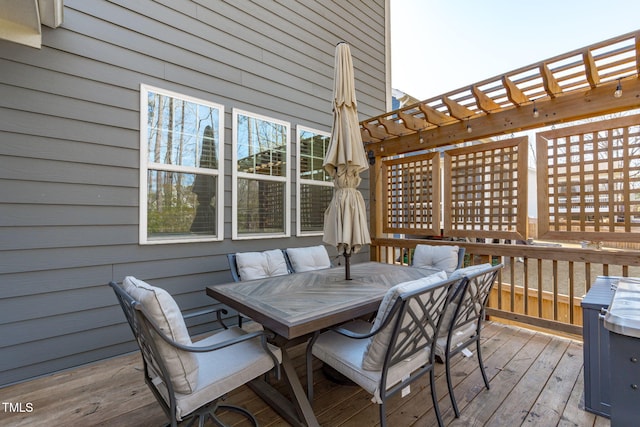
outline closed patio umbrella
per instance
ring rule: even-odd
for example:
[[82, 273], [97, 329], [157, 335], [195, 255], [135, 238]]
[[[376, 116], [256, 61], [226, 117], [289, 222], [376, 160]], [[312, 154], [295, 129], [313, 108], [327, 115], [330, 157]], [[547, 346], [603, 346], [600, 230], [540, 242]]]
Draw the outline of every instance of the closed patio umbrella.
[[330, 141], [323, 164], [326, 171], [332, 176], [334, 183], [334, 195], [325, 213], [323, 241], [336, 247], [345, 257], [345, 279], [350, 280], [350, 257], [352, 253], [357, 253], [363, 245], [371, 243], [367, 221], [366, 208], [362, 194], [357, 188], [361, 181], [360, 173], [368, 168], [368, 164], [359, 128], [352, 59], [349, 46], [342, 41], [336, 46], [335, 59], [333, 103], [333, 123]]

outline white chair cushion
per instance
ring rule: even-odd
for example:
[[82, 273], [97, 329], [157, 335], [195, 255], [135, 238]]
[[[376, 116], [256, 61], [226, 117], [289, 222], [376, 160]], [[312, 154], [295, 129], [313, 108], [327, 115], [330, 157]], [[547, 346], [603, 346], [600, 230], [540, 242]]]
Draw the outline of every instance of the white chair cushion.
[[[453, 332], [451, 344], [451, 349], [452, 351], [465, 342], [476, 335], [477, 322], [471, 322], [473, 323], [468, 323], [460, 327]], [[435, 355], [444, 361], [445, 360], [447, 337], [446, 330], [444, 334], [440, 334], [436, 342]]]
[[[192, 394], [176, 394], [177, 406], [177, 417], [179, 421], [201, 406], [227, 393], [267, 372], [274, 367], [273, 359], [265, 352], [257, 338], [211, 352], [195, 353], [199, 364], [198, 387]], [[235, 338], [248, 333], [235, 326], [219, 332], [193, 344], [196, 346], [207, 346]], [[281, 352], [279, 348], [269, 345], [269, 347], [280, 363], [281, 359]], [[166, 389], [160, 388], [162, 394], [167, 400]]]
[[236, 254], [236, 261], [240, 278], [243, 281], [289, 274], [284, 255], [280, 249], [275, 249], [262, 252], [245, 252]]
[[326, 248], [322, 245], [317, 246], [296, 248], [287, 248], [287, 254], [291, 262], [294, 272], [302, 272], [314, 270], [330, 268], [331, 264]]
[[[419, 279], [398, 284], [388, 290], [381, 303], [371, 330], [377, 329], [384, 321], [399, 296], [404, 293], [413, 291], [431, 286], [447, 279], [446, 273], [442, 271], [441, 272]], [[381, 371], [384, 361], [384, 357], [393, 332], [392, 322], [382, 330], [368, 340], [368, 344], [366, 350], [363, 355], [362, 366], [365, 370]]]
[[451, 274], [457, 269], [458, 263], [458, 255], [459, 247], [446, 245], [442, 246], [438, 246], [418, 244], [414, 252], [413, 261], [413, 267], [436, 269], [439, 270], [444, 270], [447, 274]]
[[[132, 298], [140, 303], [149, 316], [168, 337], [180, 344], [188, 345], [192, 344], [188, 331], [180, 310], [172, 296], [163, 289], [152, 286], [131, 276], [126, 276], [123, 282], [123, 288]], [[196, 389], [198, 381], [198, 362], [196, 356], [192, 353], [177, 349], [166, 342], [160, 337], [156, 337], [156, 343], [168, 370], [174, 389], [181, 393], [191, 393]]]
[[[366, 352], [369, 340], [365, 339], [352, 339], [332, 331], [328, 331], [320, 335], [312, 348], [312, 353], [319, 359], [323, 361], [373, 395], [371, 401], [378, 404], [382, 403], [379, 387], [382, 374], [382, 370], [368, 370], [363, 367], [363, 354]], [[412, 358], [392, 366], [387, 373], [387, 389], [400, 382], [403, 378], [429, 361], [429, 351], [424, 351], [419, 353]], [[341, 327], [360, 333], [367, 333], [371, 327], [370, 323], [358, 319]]]

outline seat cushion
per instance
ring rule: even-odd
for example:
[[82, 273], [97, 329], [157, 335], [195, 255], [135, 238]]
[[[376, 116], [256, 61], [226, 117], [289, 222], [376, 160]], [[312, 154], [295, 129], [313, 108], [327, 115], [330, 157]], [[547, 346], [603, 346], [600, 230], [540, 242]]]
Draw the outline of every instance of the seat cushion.
[[[140, 303], [154, 323], [170, 338], [180, 344], [188, 345], [192, 344], [188, 331], [180, 310], [172, 296], [163, 289], [152, 286], [131, 276], [126, 276], [123, 282], [123, 288], [132, 298]], [[196, 389], [198, 378], [198, 362], [196, 356], [192, 353], [177, 349], [166, 342], [161, 338], [156, 336], [156, 344], [168, 370], [172, 384], [175, 390], [181, 393], [191, 393]]]
[[413, 261], [413, 267], [436, 269], [439, 270], [444, 270], [447, 274], [451, 274], [457, 269], [458, 263], [458, 256], [459, 246], [440, 246], [417, 244], [414, 252]]
[[331, 268], [331, 263], [326, 248], [322, 245], [317, 246], [296, 248], [287, 248], [287, 254], [291, 262], [294, 272], [300, 272]]
[[240, 278], [243, 281], [289, 274], [284, 255], [280, 249], [275, 249], [262, 252], [245, 252], [236, 254], [236, 261]]
[[[382, 370], [368, 370], [363, 367], [363, 354], [366, 352], [369, 340], [348, 338], [333, 331], [329, 331], [320, 335], [312, 348], [312, 353], [319, 359], [326, 363], [373, 395], [371, 400], [375, 403], [382, 403], [380, 388]], [[398, 383], [405, 377], [429, 361], [429, 352], [425, 349], [414, 357], [392, 366], [387, 375], [386, 390]], [[361, 320], [356, 320], [341, 327], [359, 333], [368, 333], [372, 324]]]
[[[442, 271], [441, 272], [427, 276], [423, 278], [398, 284], [388, 290], [381, 303], [371, 330], [378, 329], [383, 323], [385, 319], [389, 314], [398, 297], [402, 294], [435, 285], [448, 278], [446, 273]], [[385, 354], [393, 332], [393, 322], [390, 322], [386, 327], [371, 338], [363, 355], [362, 368], [369, 370], [381, 370], [383, 365]]]
[[[198, 375], [198, 388], [191, 394], [176, 394], [177, 406], [177, 419], [180, 421], [191, 413], [205, 404], [212, 401], [269, 371], [274, 367], [274, 362], [270, 355], [264, 351], [259, 339], [255, 338], [212, 352], [195, 353], [200, 367]], [[235, 326], [194, 343], [194, 346], [208, 346], [238, 337], [248, 333]], [[281, 352], [279, 348], [269, 345], [279, 364], [281, 361]], [[160, 389], [163, 394], [166, 400], [166, 389]]]

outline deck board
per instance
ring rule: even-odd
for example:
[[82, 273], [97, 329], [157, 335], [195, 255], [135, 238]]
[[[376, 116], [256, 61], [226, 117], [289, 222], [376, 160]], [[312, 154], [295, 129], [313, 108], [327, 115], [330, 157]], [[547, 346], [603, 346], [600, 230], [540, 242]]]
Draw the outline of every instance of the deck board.
[[[445, 423], [452, 426], [588, 426], [609, 427], [609, 420], [583, 410], [583, 366], [581, 342], [494, 322], [487, 322], [482, 339], [483, 356], [491, 387], [488, 391], [484, 386], [475, 353], [472, 357], [456, 356], [452, 361], [452, 375], [461, 418], [455, 419], [448, 394], [443, 364], [436, 365], [436, 389], [440, 407]], [[33, 403], [32, 413], [16, 413], [0, 412], [0, 424], [8, 426], [43, 426], [58, 425], [62, 419], [66, 425], [91, 426], [144, 426], [163, 425], [167, 420], [144, 383], [141, 372], [142, 366], [139, 354], [135, 353], [0, 389], [0, 401]], [[325, 377], [317, 360], [314, 364], [315, 399], [312, 405], [322, 426], [351, 427], [379, 425], [377, 405], [371, 403], [369, 395], [357, 387], [334, 384]], [[405, 397], [395, 396], [387, 402], [388, 424], [395, 426], [414, 426], [435, 425], [435, 418], [430, 395], [428, 375], [411, 385], [411, 393]], [[288, 425], [246, 386], [229, 394], [228, 401], [248, 408], [257, 416], [261, 426], [277, 427]], [[296, 372], [304, 378], [304, 345], [291, 349]], [[223, 418], [232, 425], [245, 426], [249, 424], [233, 413], [224, 413]]]

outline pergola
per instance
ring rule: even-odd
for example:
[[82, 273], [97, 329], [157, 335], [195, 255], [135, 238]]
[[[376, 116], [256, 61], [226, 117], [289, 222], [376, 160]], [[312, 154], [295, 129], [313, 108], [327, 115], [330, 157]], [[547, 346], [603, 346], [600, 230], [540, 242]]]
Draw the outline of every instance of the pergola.
[[[364, 120], [360, 123], [365, 149], [377, 158], [465, 142], [565, 122], [624, 111], [640, 107], [640, 30], [579, 49], [481, 81], [460, 89]], [[622, 93], [615, 93], [620, 86]]]
[[[637, 243], [640, 232], [640, 160], [640, 123], [639, 114], [601, 117], [640, 108], [640, 29], [512, 71], [360, 122], [361, 132], [370, 163], [370, 213], [373, 260], [411, 264], [412, 250], [426, 237], [452, 239], [465, 249], [472, 263], [502, 259], [506, 264], [487, 310], [490, 315], [572, 334], [582, 333], [580, 302], [596, 275], [637, 275], [640, 259]], [[535, 133], [538, 219], [530, 224], [528, 216], [529, 136], [515, 136], [520, 130], [541, 129]], [[535, 238], [590, 243], [588, 247], [481, 243], [478, 239], [524, 241], [534, 234], [529, 225], [536, 226]], [[577, 123], [572, 126], [552, 126], [597, 117], [602, 119]], [[599, 249], [602, 242], [616, 242], [616, 248]], [[428, 244], [449, 244], [432, 240]]]

